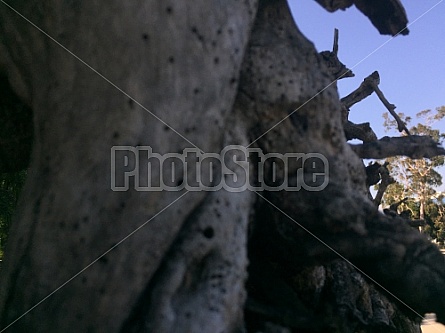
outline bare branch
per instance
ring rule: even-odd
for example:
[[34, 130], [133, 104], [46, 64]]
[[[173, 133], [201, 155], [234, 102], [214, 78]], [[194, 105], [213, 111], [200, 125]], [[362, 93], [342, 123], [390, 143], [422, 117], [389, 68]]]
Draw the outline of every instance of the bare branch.
[[399, 206], [404, 203], [410, 198], [406, 197], [401, 200], [395, 203], [391, 204], [389, 209], [392, 211], [398, 212], [397, 211]]
[[323, 51], [319, 53], [322, 57], [329, 70], [330, 74], [332, 74], [334, 79], [337, 80], [344, 78], [350, 77], [354, 77], [355, 76], [353, 72], [348, 68], [338, 59], [337, 55], [330, 51]]
[[374, 82], [378, 85], [380, 81], [379, 73], [376, 71], [364, 79], [360, 86], [355, 90], [345, 97], [341, 98], [341, 103], [348, 109], [354, 105], [372, 94], [374, 91], [373, 85], [370, 84]]
[[375, 82], [371, 81], [370, 84], [373, 88], [379, 98], [385, 106], [387, 109], [395, 119], [398, 125], [398, 128], [399, 132], [405, 131], [409, 136], [411, 134], [406, 126], [406, 125], [400, 118], [395, 111], [394, 111], [396, 107], [395, 105], [388, 102], [388, 101], [383, 94], [383, 93]]
[[373, 162], [375, 163], [370, 164], [365, 168], [366, 174], [366, 183], [367, 187], [369, 187], [378, 183], [381, 179], [380, 173], [379, 170], [380, 169], [382, 165], [377, 162]]
[[414, 228], [417, 228], [421, 226], [425, 226], [426, 224], [425, 220], [421, 219], [414, 219], [406, 218], [398, 214], [392, 210], [390, 209], [383, 209], [383, 213], [387, 216], [403, 223], [405, 223]]
[[354, 152], [361, 158], [366, 158], [381, 159], [393, 156], [406, 156], [413, 159], [430, 158], [441, 155], [445, 155], [445, 149], [441, 146], [429, 136], [425, 136], [411, 135], [413, 136], [395, 137], [385, 137], [379, 140], [356, 145], [350, 145]]
[[378, 191], [374, 199], [373, 198], [374, 205], [378, 207], [381, 203], [384, 194], [388, 186], [396, 182], [392, 176], [391, 177], [387, 167], [389, 163], [384, 163], [378, 170], [381, 179], [381, 183], [379, 185]]
[[351, 121], [347, 121], [344, 125], [344, 129], [347, 140], [358, 139], [364, 142], [370, 142], [378, 140], [376, 135], [370, 126], [369, 122], [365, 123], [357, 124], [352, 123]]
[[337, 28], [335, 28], [334, 33], [334, 40], [333, 49], [332, 53], [336, 56], [338, 56], [338, 46], [339, 32]]
[[329, 12], [333, 12], [339, 9], [344, 10], [349, 7], [353, 4], [353, 0], [333, 0], [335, 1], [329, 0], [316, 0], [319, 4]]
[[329, 71], [333, 76], [334, 79], [337, 80], [344, 78], [351, 77], [355, 77], [354, 73], [341, 62], [338, 58], [338, 43], [339, 33], [338, 29], [335, 29], [334, 34], [334, 40], [332, 53], [331, 51], [324, 51], [320, 53], [324, 62], [327, 66]]
[[410, 32], [407, 28], [408, 19], [404, 8], [399, 0], [354, 0], [354, 3], [357, 8], [370, 19], [374, 26], [378, 29], [381, 34], [386, 34], [394, 36], [398, 34], [406, 35]]
[[367, 77], [366, 77], [359, 87], [351, 93], [345, 97], [341, 99], [341, 103], [348, 109], [357, 103], [361, 101], [375, 92], [381, 101], [387, 109], [395, 119], [398, 125], [399, 132], [405, 131], [409, 135], [410, 135], [409, 131], [404, 122], [400, 118], [395, 111], [396, 106], [388, 102], [383, 93], [379, 87], [380, 80], [379, 73], [376, 71]]
[[398, 34], [406, 35], [410, 32], [407, 28], [408, 21], [406, 13], [402, 5], [399, 0], [316, 0], [320, 5], [330, 12], [333, 12], [339, 9], [344, 10], [354, 4], [362, 13], [368, 17], [374, 26], [378, 29], [381, 34], [397, 35]]

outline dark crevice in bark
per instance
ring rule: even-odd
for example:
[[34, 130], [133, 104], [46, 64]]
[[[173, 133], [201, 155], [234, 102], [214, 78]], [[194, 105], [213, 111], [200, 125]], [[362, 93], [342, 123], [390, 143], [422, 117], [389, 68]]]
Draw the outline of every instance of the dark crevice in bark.
[[[190, 228], [195, 222], [196, 217], [199, 213], [206, 201], [206, 196], [201, 201], [190, 213], [184, 221], [181, 228], [178, 232], [176, 237], [172, 243], [173, 244], [164, 256], [163, 260], [141, 294], [131, 310], [128, 317], [124, 322], [120, 330], [121, 333], [140, 333], [147, 332], [147, 326], [149, 323], [149, 316], [150, 308], [153, 307], [157, 300], [153, 298], [152, 292], [156, 285], [162, 284], [165, 277], [164, 273], [169, 261], [177, 250], [175, 244], [179, 244], [181, 242], [184, 232]], [[201, 266], [204, 265], [205, 261], [201, 261]]]
[[21, 101], [9, 85], [6, 74], [0, 72], [0, 172], [16, 172], [24, 169], [29, 166], [33, 136], [33, 114], [31, 108]]
[[274, 220], [273, 208], [261, 198], [256, 203], [256, 213], [251, 222], [251, 230], [248, 241], [248, 250], [249, 260], [247, 288], [248, 296], [245, 308], [246, 325], [249, 332], [261, 331], [270, 322], [294, 329], [306, 329], [312, 332], [320, 332], [324, 326], [323, 319], [317, 316], [312, 309], [306, 307], [290, 283], [292, 276], [297, 274], [308, 262], [301, 248], [295, 247], [290, 248], [285, 246], [277, 230]]

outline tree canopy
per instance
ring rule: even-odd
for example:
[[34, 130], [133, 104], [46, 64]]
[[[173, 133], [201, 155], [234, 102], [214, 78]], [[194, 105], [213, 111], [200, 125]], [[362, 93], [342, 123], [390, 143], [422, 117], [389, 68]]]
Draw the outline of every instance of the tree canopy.
[[[384, 207], [389, 206], [406, 198], [398, 207], [398, 214], [403, 213], [413, 219], [418, 219], [422, 220], [427, 224], [420, 228], [443, 245], [444, 240], [442, 235], [443, 225], [444, 196], [442, 192], [438, 190], [442, 183], [442, 176], [438, 169], [445, 164], [445, 160], [443, 155], [439, 155], [431, 158], [425, 158], [415, 159], [404, 156], [396, 156], [390, 157], [385, 160], [388, 164], [388, 169], [395, 182], [388, 186], [383, 197], [382, 203]], [[415, 120], [401, 113], [397, 114], [410, 128], [410, 132], [414, 135], [423, 135], [430, 136], [437, 144], [442, 144], [445, 135], [433, 126], [445, 116], [445, 106], [437, 107], [436, 111], [426, 110], [417, 113], [415, 119], [419, 123], [409, 126]], [[389, 131], [393, 130], [397, 125], [396, 121], [391, 118], [386, 112], [383, 116], [385, 129]]]

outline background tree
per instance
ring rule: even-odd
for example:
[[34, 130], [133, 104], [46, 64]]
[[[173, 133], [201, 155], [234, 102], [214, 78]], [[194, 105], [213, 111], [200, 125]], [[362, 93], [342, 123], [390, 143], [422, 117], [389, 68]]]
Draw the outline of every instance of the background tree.
[[[442, 195], [437, 191], [437, 187], [442, 186], [442, 176], [436, 169], [444, 165], [445, 161], [444, 156], [436, 156], [429, 159], [424, 158], [414, 159], [403, 156], [396, 156], [385, 159], [389, 164], [388, 168], [396, 183], [389, 186], [383, 197], [383, 204], [388, 206], [404, 197], [409, 197], [413, 201], [418, 203], [416, 205], [405, 203], [400, 206], [400, 209], [410, 209], [415, 217], [426, 221], [431, 226], [426, 229], [430, 233], [435, 222], [431, 221], [432, 216], [440, 224], [439, 214], [433, 213], [441, 210], [442, 201], [437, 199]], [[441, 144], [445, 135], [438, 130], [433, 128], [434, 123], [441, 120], [444, 116], [445, 107], [438, 107], [435, 112], [428, 110], [423, 111], [416, 114], [416, 119], [422, 122], [410, 128], [410, 132], [414, 135], [426, 135], [430, 136], [439, 144]], [[384, 115], [384, 125], [387, 131], [391, 130], [397, 127], [397, 122], [392, 119], [386, 112]], [[404, 120], [407, 125], [411, 124], [412, 119], [399, 112], [399, 117]], [[432, 213], [427, 220], [428, 211]]]

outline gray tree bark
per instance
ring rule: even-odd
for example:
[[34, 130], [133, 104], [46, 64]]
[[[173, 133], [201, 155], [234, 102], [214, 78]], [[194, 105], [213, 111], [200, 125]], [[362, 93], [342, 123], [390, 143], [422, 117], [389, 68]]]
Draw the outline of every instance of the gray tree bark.
[[[345, 140], [339, 99], [334, 85], [317, 95], [332, 80], [320, 56], [295, 25], [285, 1], [200, 1], [192, 3], [152, 1], [120, 2], [18, 1], [14, 8], [77, 56], [73, 55], [3, 4], [0, 8], [0, 65], [14, 91], [34, 113], [34, 142], [28, 179], [12, 229], [6, 259], [0, 274], [0, 324], [14, 332], [225, 332], [256, 331], [278, 326], [290, 330], [349, 332], [385, 329], [416, 331], [413, 312], [390, 297], [396, 296], [417, 312], [436, 312], [440, 320], [445, 320], [445, 265], [443, 256], [427, 240], [409, 228], [380, 214], [367, 197], [363, 164]], [[113, 145], [150, 146], [158, 153], [177, 152], [195, 145], [206, 152], [219, 152], [229, 144], [251, 145], [269, 153], [320, 152], [330, 161], [330, 183], [323, 192], [233, 193], [225, 192], [113, 192], [110, 188], [110, 150]], [[389, 296], [370, 282], [288, 218], [305, 227], [394, 294]], [[177, 180], [183, 170], [176, 170]]]

